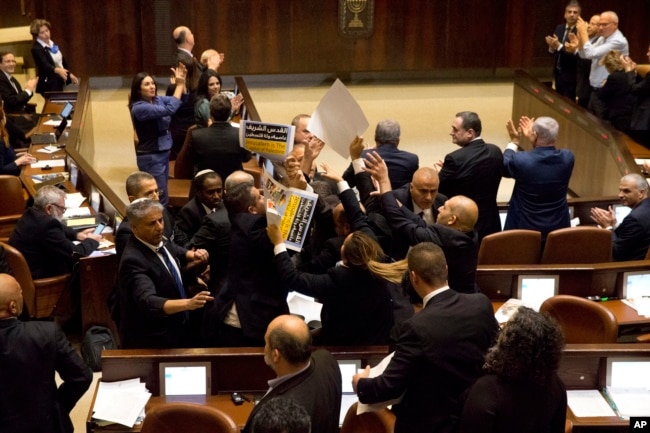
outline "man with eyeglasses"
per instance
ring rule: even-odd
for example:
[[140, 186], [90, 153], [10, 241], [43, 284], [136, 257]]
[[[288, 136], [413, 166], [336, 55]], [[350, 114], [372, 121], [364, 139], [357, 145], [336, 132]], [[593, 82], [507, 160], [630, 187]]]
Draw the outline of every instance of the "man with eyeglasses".
[[89, 255], [97, 248], [102, 237], [93, 233], [93, 228], [79, 232], [66, 226], [62, 221], [65, 210], [65, 193], [61, 190], [54, 186], [45, 186], [38, 190], [33, 207], [27, 209], [16, 225], [8, 242], [21, 252], [27, 261], [32, 275], [34, 279], [50, 277], [70, 273], [78, 258]]
[[598, 25], [598, 38], [593, 42], [589, 41], [588, 24], [580, 17], [576, 25], [578, 30], [577, 35], [570, 35], [570, 43], [578, 42], [579, 53], [580, 57], [586, 59], [591, 59], [591, 69], [589, 79], [592, 90], [592, 94], [590, 99], [588, 109], [603, 119], [606, 108], [605, 104], [598, 98], [598, 92], [603, 86], [609, 74], [605, 66], [600, 64], [600, 59], [613, 50], [618, 50], [625, 56], [629, 55], [629, 48], [628, 41], [618, 28], [619, 19], [616, 13], [611, 10], [601, 13]]

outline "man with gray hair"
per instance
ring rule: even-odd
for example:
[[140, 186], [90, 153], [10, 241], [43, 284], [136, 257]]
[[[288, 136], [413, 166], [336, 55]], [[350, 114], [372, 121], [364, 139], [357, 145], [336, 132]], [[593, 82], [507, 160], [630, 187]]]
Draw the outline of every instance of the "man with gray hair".
[[34, 279], [56, 276], [71, 272], [79, 257], [87, 256], [97, 248], [102, 237], [94, 234], [92, 228], [78, 232], [66, 226], [62, 221], [65, 210], [65, 193], [61, 190], [54, 186], [44, 186], [38, 190], [33, 207], [27, 209], [17, 223], [8, 243], [18, 249], [24, 255]]
[[[568, 185], [574, 165], [574, 155], [569, 149], [559, 149], [554, 146], [558, 136], [559, 126], [556, 120], [550, 117], [530, 118], [523, 115], [519, 121], [519, 129], [515, 126], [512, 120], [507, 121], [507, 129], [511, 139], [504, 153], [504, 177], [515, 178], [515, 184], [510, 202], [504, 230], [515, 229], [524, 229], [541, 231], [543, 241], [550, 231], [571, 226], [567, 199]], [[521, 135], [525, 136], [532, 144], [533, 150], [518, 152]]]
[[648, 196], [648, 181], [642, 176], [635, 173], [625, 175], [620, 181], [618, 195], [622, 204], [631, 208], [631, 212], [624, 218], [622, 222], [618, 222], [614, 211], [610, 205], [608, 209], [591, 208], [591, 217], [601, 228], [613, 231], [613, 261], [644, 260], [650, 246], [650, 200]]
[[[396, 120], [389, 119], [378, 122], [375, 132], [375, 149], [367, 149], [362, 152], [361, 158], [365, 158], [370, 151], [374, 150], [382, 157], [388, 168], [388, 173], [392, 189], [395, 190], [405, 185], [410, 183], [416, 170], [419, 168], [419, 156], [413, 153], [398, 149], [400, 141], [401, 130], [400, 125]], [[350, 165], [343, 175], [344, 180], [352, 187], [356, 186], [352, 165]]]

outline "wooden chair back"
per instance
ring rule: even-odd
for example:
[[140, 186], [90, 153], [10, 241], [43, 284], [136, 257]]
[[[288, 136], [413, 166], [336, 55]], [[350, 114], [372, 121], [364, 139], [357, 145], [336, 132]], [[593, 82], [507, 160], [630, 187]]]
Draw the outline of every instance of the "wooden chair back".
[[597, 227], [574, 227], [555, 230], [548, 234], [541, 260], [541, 264], [586, 264], [610, 262], [612, 253], [612, 234], [609, 230], [605, 230]]
[[545, 300], [540, 308], [540, 312], [545, 312], [557, 320], [563, 331], [567, 344], [595, 344], [616, 343], [618, 335], [618, 324], [615, 316], [611, 311], [599, 303], [579, 297], [568, 295], [558, 295]]
[[481, 242], [478, 257], [478, 265], [523, 264], [539, 264], [541, 252], [541, 234], [539, 231], [515, 229], [499, 232], [486, 236]]

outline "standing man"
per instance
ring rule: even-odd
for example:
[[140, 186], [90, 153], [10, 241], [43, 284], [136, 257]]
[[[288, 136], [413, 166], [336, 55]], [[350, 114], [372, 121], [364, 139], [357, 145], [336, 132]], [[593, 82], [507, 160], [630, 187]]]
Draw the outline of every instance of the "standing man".
[[253, 409], [244, 428], [242, 433], [252, 433], [251, 426], [260, 423], [257, 418], [272, 401], [274, 397], [281, 396], [294, 401], [304, 407], [311, 418], [311, 433], [335, 433], [339, 431], [338, 424], [342, 393], [341, 374], [337, 362], [327, 350], [321, 349], [311, 352], [311, 334], [304, 320], [292, 315], [280, 315], [269, 324], [264, 337], [264, 361], [275, 372], [277, 377], [269, 381], [269, 390]]
[[[591, 94], [591, 88], [589, 78], [591, 70], [591, 59], [584, 59], [578, 56], [577, 63], [577, 76], [576, 93], [579, 105], [587, 110]], [[587, 29], [589, 41], [593, 44], [598, 38], [598, 26], [600, 19], [600, 15], [593, 15], [587, 25]], [[576, 53], [578, 48], [578, 42], [572, 43], [568, 41], [565, 44], [565, 48], [567, 52]]]
[[423, 300], [423, 309], [401, 325], [393, 357], [382, 374], [369, 379], [369, 368], [353, 377], [353, 386], [361, 403], [378, 403], [401, 397], [400, 402], [391, 407], [396, 416], [395, 433], [444, 432], [454, 432], [461, 407], [459, 400], [462, 393], [482, 375], [482, 367], [487, 350], [494, 341], [498, 328], [490, 301], [484, 294], [461, 294], [449, 289], [446, 282], [447, 270], [445, 258], [441, 249], [433, 243], [425, 242], [412, 248], [408, 256], [409, 279], [414, 289]]
[[570, 0], [566, 7], [564, 15], [565, 23], [557, 25], [554, 34], [545, 38], [548, 48], [549, 53], [553, 54], [554, 62], [553, 74], [555, 83], [555, 88], [558, 93], [574, 101], [576, 100], [577, 66], [577, 56], [571, 52], [567, 52], [564, 45], [569, 39], [569, 33], [577, 33], [576, 24], [581, 12], [581, 8], [579, 4], [576, 0]]
[[[54, 322], [42, 321], [23, 322], [17, 319], [23, 308], [23, 298], [22, 291], [17, 281], [9, 274], [0, 274], [0, 380], [2, 387], [0, 398], [0, 424], [2, 432], [11, 433], [72, 433], [74, 429], [69, 414], [88, 388], [92, 380], [92, 372], [73, 348], [58, 325]], [[55, 372], [59, 374], [62, 382], [58, 387], [55, 381]]]
[[648, 183], [644, 177], [635, 173], [624, 176], [621, 180], [619, 186], [619, 198], [622, 204], [633, 209], [620, 224], [611, 206], [606, 210], [598, 208], [591, 208], [591, 217], [601, 228], [613, 231], [613, 249], [612, 256], [614, 261], [643, 260], [650, 246], [650, 200], [648, 196]]
[[[573, 153], [567, 149], [557, 149], [555, 145], [560, 127], [556, 120], [549, 117], [541, 117], [535, 120], [524, 116], [519, 121], [519, 132], [512, 121], [508, 120], [507, 129], [511, 139], [504, 153], [504, 176], [515, 179], [515, 183], [506, 219], [504, 230], [517, 229], [540, 230], [544, 242], [549, 232], [561, 228], [570, 227], [570, 218], [567, 200], [568, 187], [575, 159]], [[518, 152], [521, 133], [532, 143], [532, 151]]]
[[480, 241], [483, 237], [501, 230], [501, 226], [497, 203], [497, 194], [503, 170], [503, 156], [501, 151], [496, 145], [486, 143], [481, 137], [482, 126], [479, 116], [473, 112], [466, 111], [457, 113], [452, 123], [451, 132], [452, 142], [461, 148], [447, 155], [444, 161], [437, 161], [436, 166], [439, 172], [440, 185], [439, 192], [450, 198], [457, 195], [463, 195], [472, 199], [478, 207], [479, 213], [476, 229]]
[[[400, 124], [394, 120], [389, 119], [380, 121], [376, 126], [375, 135], [375, 149], [365, 149], [360, 157], [365, 158], [369, 152], [373, 150], [377, 152], [385, 162], [387, 166], [392, 189], [397, 189], [410, 182], [415, 172], [419, 167], [419, 158], [416, 154], [402, 150], [398, 148], [400, 142], [401, 130]], [[356, 186], [353, 168], [351, 164], [342, 176], [352, 187]]]
[[38, 81], [38, 77], [33, 77], [28, 79], [24, 90], [14, 76], [16, 64], [15, 55], [10, 52], [0, 52], [0, 71], [0, 95], [4, 103], [4, 108], [7, 113], [12, 114], [24, 114], [28, 113], [26, 105], [33, 95], [35, 91]]
[[591, 67], [589, 80], [592, 88], [592, 93], [589, 104], [589, 110], [595, 113], [599, 118], [605, 118], [606, 107], [598, 97], [598, 92], [603, 86], [609, 74], [605, 66], [600, 64], [600, 60], [608, 53], [613, 50], [618, 50], [625, 56], [629, 56], [629, 46], [627, 40], [618, 28], [619, 20], [617, 14], [612, 11], [607, 11], [600, 14], [600, 20], [598, 24], [598, 39], [594, 42], [590, 41], [588, 32], [587, 23], [579, 17], [576, 26], [578, 30], [576, 36], [569, 36], [572, 43], [578, 42], [579, 52], [580, 58], [591, 59]]
[[208, 256], [205, 250], [189, 251], [172, 243], [163, 243], [164, 222], [163, 217], [163, 206], [157, 201], [150, 199], [139, 199], [130, 204], [126, 209], [133, 233], [128, 242], [120, 260], [118, 271], [118, 296], [120, 312], [120, 339], [124, 348], [168, 348], [191, 347], [192, 341], [188, 332], [189, 312], [204, 307], [206, 303], [214, 299], [207, 290], [200, 291], [194, 295], [188, 294], [181, 277], [181, 265], [186, 264], [190, 267], [207, 263]]

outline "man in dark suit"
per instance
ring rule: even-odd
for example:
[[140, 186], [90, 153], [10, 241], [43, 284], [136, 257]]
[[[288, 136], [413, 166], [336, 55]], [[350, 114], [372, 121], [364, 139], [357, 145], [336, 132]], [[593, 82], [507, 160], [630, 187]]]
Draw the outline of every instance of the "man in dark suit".
[[9, 244], [19, 250], [23, 255], [29, 266], [33, 279], [44, 278], [70, 273], [78, 258], [89, 255], [98, 247], [102, 237], [93, 233], [93, 228], [78, 232], [62, 223], [63, 214], [66, 210], [65, 203], [65, 192], [53, 186], [44, 186], [38, 190], [33, 207], [27, 209], [23, 215], [18, 221], [9, 239]]
[[386, 165], [377, 154], [373, 153], [368, 155], [365, 161], [368, 171], [378, 182], [381, 195], [381, 203], [384, 215], [390, 224], [394, 236], [403, 239], [410, 247], [422, 242], [432, 242], [441, 247], [446, 257], [446, 261], [449, 265], [449, 285], [453, 290], [463, 293], [477, 293], [476, 280], [476, 270], [478, 258], [478, 244], [477, 237], [474, 227], [478, 218], [479, 211], [476, 204], [466, 196], [456, 196], [449, 199], [440, 207], [437, 219], [435, 224], [428, 224], [423, 220], [397, 201], [387, 178]]
[[250, 160], [252, 156], [250, 152], [239, 145], [239, 128], [232, 126], [228, 121], [232, 106], [229, 98], [225, 95], [216, 95], [210, 102], [210, 114], [213, 121], [210, 127], [193, 129], [191, 133], [189, 153], [194, 165], [195, 173], [209, 168], [217, 173], [225, 180], [232, 172], [243, 169], [242, 163]]
[[149, 199], [139, 199], [128, 205], [127, 212], [133, 233], [128, 242], [120, 260], [118, 271], [118, 294], [120, 313], [120, 338], [124, 348], [168, 348], [187, 347], [191, 341], [186, 333], [189, 319], [189, 312], [204, 307], [206, 303], [214, 299], [207, 290], [200, 291], [194, 295], [188, 294], [181, 278], [181, 265], [196, 266], [207, 262], [208, 256], [205, 250], [187, 250], [172, 243], [164, 244], [163, 239], [164, 225], [162, 205], [157, 201]]
[[644, 259], [650, 247], [650, 198], [648, 198], [648, 183], [644, 177], [635, 173], [624, 176], [621, 180], [619, 186], [619, 198], [622, 204], [633, 209], [622, 222], [618, 222], [614, 211], [611, 206], [607, 210], [598, 208], [592, 208], [591, 217], [601, 228], [613, 231], [613, 249], [612, 256], [614, 261], [640, 260]]
[[28, 102], [34, 94], [38, 81], [38, 77], [29, 78], [24, 90], [14, 76], [16, 64], [14, 54], [10, 52], [0, 52], [0, 94], [1, 98], [4, 102], [4, 109], [6, 113], [16, 115], [11, 117], [15, 125], [24, 133], [28, 132], [37, 124], [30, 114], [35, 111], [33, 107], [27, 107]]
[[[560, 129], [556, 120], [549, 117], [541, 117], [535, 120], [524, 116], [519, 120], [519, 131], [511, 120], [507, 123], [507, 127], [511, 140], [504, 153], [504, 176], [515, 179], [515, 184], [510, 202], [504, 229], [524, 229], [540, 231], [544, 242], [548, 233], [557, 229], [570, 227], [570, 218], [567, 200], [568, 188], [575, 159], [573, 153], [567, 149], [558, 149], [554, 146]], [[517, 152], [521, 133], [530, 141], [533, 147], [531, 151]]]
[[256, 423], [256, 417], [269, 401], [274, 397], [280, 396], [294, 400], [306, 409], [311, 418], [311, 433], [337, 433], [342, 391], [341, 374], [337, 362], [328, 351], [321, 349], [311, 352], [311, 334], [305, 322], [296, 316], [282, 315], [270, 322], [264, 337], [264, 358], [266, 363], [278, 376], [269, 382], [270, 389], [253, 409], [244, 428], [242, 433], [251, 433], [251, 426]]
[[476, 113], [466, 111], [457, 113], [452, 125], [450, 134], [453, 142], [462, 148], [447, 155], [443, 161], [436, 162], [436, 167], [439, 171], [440, 186], [438, 191], [450, 198], [457, 195], [463, 195], [472, 199], [478, 205], [479, 213], [476, 229], [480, 241], [483, 237], [502, 230], [497, 203], [497, 194], [502, 175], [503, 165], [503, 156], [501, 150], [493, 144], [488, 144], [480, 137], [482, 129], [481, 121]]
[[[375, 132], [375, 151], [383, 158], [387, 165], [392, 188], [397, 189], [410, 182], [415, 172], [419, 167], [419, 159], [416, 154], [398, 149], [400, 141], [401, 129], [399, 123], [394, 120], [383, 120], [377, 124]], [[343, 178], [353, 187], [356, 186], [353, 167], [350, 165], [343, 174]], [[365, 158], [368, 153], [371, 149], [363, 151], [361, 157]]]
[[553, 54], [554, 64], [553, 74], [555, 83], [555, 88], [557, 92], [575, 102], [576, 94], [577, 72], [577, 66], [578, 58], [577, 54], [566, 51], [564, 43], [569, 41], [569, 33], [577, 34], [576, 24], [581, 12], [581, 7], [577, 1], [572, 0], [566, 5], [564, 15], [565, 23], [557, 25], [553, 35], [546, 36], [545, 40], [548, 46], [549, 53]]
[[[194, 198], [184, 205], [177, 214], [175, 220], [177, 230], [183, 232], [188, 242], [200, 228], [204, 217], [221, 207], [222, 190], [223, 190], [221, 177], [212, 170], [208, 169], [200, 171], [196, 174], [192, 182], [192, 191], [194, 191]], [[187, 242], [184, 246], [188, 246]]]
[[423, 309], [401, 325], [393, 357], [381, 375], [369, 379], [369, 368], [353, 377], [353, 386], [361, 403], [377, 403], [400, 398], [400, 402], [393, 405], [392, 409], [396, 416], [395, 433], [446, 432], [454, 431], [461, 407], [459, 402], [461, 395], [482, 373], [482, 367], [487, 350], [494, 341], [498, 328], [490, 300], [482, 294], [460, 294], [448, 288], [446, 281], [446, 262], [442, 250], [434, 244], [426, 242], [416, 245], [408, 255], [409, 279], [414, 289], [423, 300]]
[[[22, 291], [17, 281], [10, 275], [0, 273], [0, 380], [2, 384], [2, 392], [0, 398], [0, 429], [7, 433], [72, 433], [74, 429], [69, 414], [72, 409], [88, 388], [92, 380], [92, 372], [76, 352], [56, 323], [41, 321], [22, 322], [18, 318], [23, 307], [23, 298]], [[56, 371], [63, 382], [57, 387], [55, 380]]]
[[[159, 191], [154, 177], [150, 173], [139, 171], [131, 173], [127, 178], [126, 183], [126, 190], [129, 203], [141, 198], [147, 198], [158, 201], [159, 199]], [[186, 244], [188, 239], [185, 237], [184, 233], [176, 229], [173, 218], [167, 209], [163, 210], [164, 228], [164, 235], [167, 240], [182, 246]], [[120, 258], [132, 234], [131, 224], [126, 216], [119, 226], [115, 237], [116, 255]]]
[[264, 333], [269, 323], [276, 317], [290, 312], [286, 300], [289, 291], [280, 278], [274, 263], [274, 247], [266, 233], [266, 202], [258, 189], [248, 182], [237, 184], [231, 187], [227, 180], [224, 201], [231, 224], [228, 273], [226, 285], [217, 295], [217, 303], [220, 331], [220, 345], [226, 347], [235, 346], [262, 346], [264, 342]]

